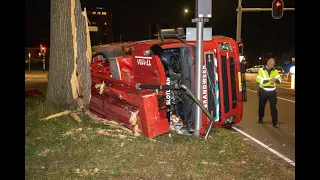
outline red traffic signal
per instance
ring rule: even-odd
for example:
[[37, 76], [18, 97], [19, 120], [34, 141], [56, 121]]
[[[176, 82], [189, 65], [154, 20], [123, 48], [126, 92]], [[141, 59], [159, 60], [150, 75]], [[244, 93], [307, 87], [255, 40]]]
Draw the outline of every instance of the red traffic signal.
[[272, 3], [272, 17], [275, 19], [280, 19], [283, 15], [284, 4], [283, 0], [274, 0]]
[[46, 53], [46, 47], [44, 47], [41, 43], [40, 45], [40, 50], [42, 54], [45, 53]]

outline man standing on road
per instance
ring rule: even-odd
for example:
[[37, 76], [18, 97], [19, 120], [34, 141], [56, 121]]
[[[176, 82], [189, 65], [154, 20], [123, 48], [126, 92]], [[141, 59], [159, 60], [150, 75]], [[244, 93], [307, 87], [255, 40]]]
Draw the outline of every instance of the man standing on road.
[[263, 119], [264, 115], [265, 107], [267, 100], [269, 100], [271, 112], [273, 127], [278, 128], [279, 128], [278, 121], [278, 114], [276, 106], [277, 102], [277, 99], [276, 84], [281, 83], [282, 80], [281, 77], [276, 69], [274, 69], [275, 62], [275, 58], [269, 58], [267, 62], [266, 66], [258, 70], [258, 74], [256, 78], [256, 81], [259, 85], [259, 89], [258, 93], [259, 97], [259, 108], [258, 112], [259, 116], [259, 123], [263, 123]]

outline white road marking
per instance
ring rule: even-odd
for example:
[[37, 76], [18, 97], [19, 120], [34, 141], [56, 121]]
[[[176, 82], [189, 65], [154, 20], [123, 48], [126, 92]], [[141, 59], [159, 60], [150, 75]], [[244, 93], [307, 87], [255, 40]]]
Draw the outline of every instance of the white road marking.
[[284, 89], [292, 90], [294, 89], [284, 87], [280, 87]]
[[[279, 99], [290, 102], [295, 103], [295, 101], [283, 98], [279, 97], [276, 97]], [[256, 93], [258, 92], [250, 89], [247, 89], [247, 91], [256, 92]]]
[[291, 84], [291, 82], [285, 81], [280, 82], [283, 83]]
[[36, 76], [35, 76], [31, 78], [25, 79], [25, 81], [27, 81], [35, 78], [40, 76], [42, 75], [38, 75]]
[[295, 162], [294, 162], [288, 158], [278, 152], [266, 145], [260, 141], [251, 136], [237, 128], [233, 126], [232, 127], [233, 129], [239, 132], [248, 138], [260, 145], [276, 155], [292, 165], [295, 166]]

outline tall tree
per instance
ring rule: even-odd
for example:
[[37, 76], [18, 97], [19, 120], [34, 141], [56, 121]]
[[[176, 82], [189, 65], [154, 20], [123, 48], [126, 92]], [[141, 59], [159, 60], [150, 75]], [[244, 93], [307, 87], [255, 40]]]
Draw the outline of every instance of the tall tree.
[[51, 12], [50, 35], [50, 55], [49, 70], [47, 92], [46, 97], [46, 101], [53, 104], [64, 107], [68, 107], [72, 109], [76, 109], [80, 107], [84, 107], [87, 108], [89, 104], [91, 95], [91, 80], [90, 73], [91, 51], [90, 35], [87, 20], [86, 11], [82, 12], [80, 0], [51, 0]]

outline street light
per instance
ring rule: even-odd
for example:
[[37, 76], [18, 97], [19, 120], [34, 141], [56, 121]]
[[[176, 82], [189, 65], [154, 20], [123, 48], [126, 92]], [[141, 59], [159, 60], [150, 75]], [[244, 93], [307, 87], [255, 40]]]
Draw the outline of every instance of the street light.
[[189, 9], [184, 9], [184, 11], [186, 14], [190, 12], [191, 13], [195, 14], [196, 13], [188, 10]]
[[28, 68], [30, 72], [30, 68], [31, 58], [31, 53], [30, 52], [28, 53], [29, 61], [28, 59], [29, 64]]
[[260, 60], [263, 58], [259, 57], [259, 66], [260, 64]]

